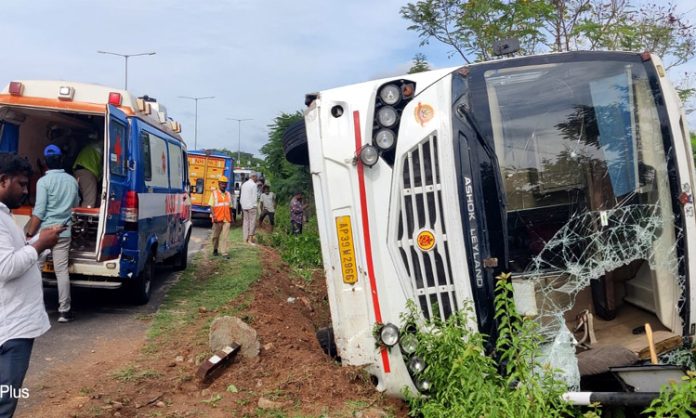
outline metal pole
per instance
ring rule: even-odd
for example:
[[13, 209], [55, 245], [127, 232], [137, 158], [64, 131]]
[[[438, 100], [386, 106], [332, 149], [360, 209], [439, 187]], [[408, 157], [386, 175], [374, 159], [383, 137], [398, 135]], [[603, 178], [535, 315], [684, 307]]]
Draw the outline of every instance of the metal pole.
[[134, 54], [122, 54], [108, 51], [104, 51], [98, 50], [96, 53], [113, 55], [123, 57], [125, 60], [125, 73], [124, 77], [125, 79], [125, 83], [124, 89], [127, 90], [128, 86], [128, 58], [131, 57], [149, 55], [155, 55], [157, 52], [150, 52]]
[[254, 119], [248, 118], [241, 119], [235, 118], [226, 118], [229, 120], [233, 120], [238, 122], [238, 157], [236, 163], [237, 165], [241, 167], [241, 122], [253, 120]]
[[194, 138], [194, 149], [197, 149], [197, 106], [198, 98], [195, 98], [195, 112], [194, 131], [195, 129]]
[[124, 56], [125, 60], [125, 88], [123, 89], [127, 90], [128, 88], [128, 60], [129, 56], [127, 55]]
[[194, 149], [198, 148], [197, 147], [197, 128], [198, 108], [198, 100], [211, 99], [215, 98], [215, 96], [207, 96], [203, 97], [199, 96], [195, 97], [189, 96], [179, 96], [177, 97], [196, 101], [195, 102], [195, 107], [194, 130]]

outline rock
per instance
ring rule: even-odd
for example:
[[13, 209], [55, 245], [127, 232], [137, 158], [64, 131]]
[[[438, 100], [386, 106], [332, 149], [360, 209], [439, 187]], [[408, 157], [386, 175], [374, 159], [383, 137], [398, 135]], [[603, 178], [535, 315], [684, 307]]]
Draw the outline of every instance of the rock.
[[118, 417], [122, 416], [120, 412], [119, 413], [118, 411], [114, 413], [115, 418], [116, 417]]
[[310, 312], [314, 311], [313, 310], [313, 308], [308, 298], [304, 297], [300, 297], [300, 301], [305, 305]]
[[114, 410], [118, 411], [118, 410], [122, 409], [123, 405], [122, 403], [118, 402], [113, 402], [113, 406]]
[[158, 401], [155, 405], [156, 407], [161, 408], [162, 408], [166, 406], [165, 402], [161, 401]]
[[184, 362], [184, 357], [182, 356], [177, 356], [175, 359], [176, 362], [179, 363]]
[[284, 407], [289, 404], [287, 403], [289, 402], [281, 402], [273, 401], [263, 397], [262, 397], [258, 399], [258, 404], [257, 404], [260, 409], [279, 409]]
[[209, 389], [203, 389], [201, 392], [201, 397], [207, 398], [211, 396], [212, 395], [212, 391]]
[[287, 303], [291, 304], [296, 303], [294, 302], [298, 299], [294, 297], [288, 297], [287, 302]]
[[220, 350], [226, 346], [236, 343], [241, 346], [240, 354], [247, 358], [253, 358], [259, 355], [260, 347], [260, 343], [257, 338], [257, 332], [251, 327], [240, 319], [236, 317], [223, 316], [217, 318], [212, 322], [210, 330], [209, 340], [211, 351], [215, 352]]
[[206, 307], [201, 306], [198, 310], [199, 310], [199, 313], [207, 313], [208, 311]]
[[171, 362], [167, 364], [167, 367], [176, 367], [177, 363], [176, 365], [176, 362]]
[[269, 344], [265, 344], [263, 347], [265, 351], [269, 351], [273, 349], [274, 347], [273, 343], [267, 343]]

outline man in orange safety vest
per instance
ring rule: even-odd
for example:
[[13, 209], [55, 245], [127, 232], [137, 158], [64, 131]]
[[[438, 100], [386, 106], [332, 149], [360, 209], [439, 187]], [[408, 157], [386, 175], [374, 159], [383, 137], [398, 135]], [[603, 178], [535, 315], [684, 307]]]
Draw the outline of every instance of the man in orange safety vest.
[[[228, 258], [229, 231], [232, 218], [231, 211], [233, 204], [233, 200], [230, 193], [226, 190], [228, 183], [227, 177], [221, 176], [218, 180], [218, 189], [214, 189], [210, 196], [209, 205], [211, 209], [211, 219], [213, 227], [212, 236], [213, 255], [216, 256], [220, 254]], [[218, 245], [220, 248], [220, 252], [218, 252]]]

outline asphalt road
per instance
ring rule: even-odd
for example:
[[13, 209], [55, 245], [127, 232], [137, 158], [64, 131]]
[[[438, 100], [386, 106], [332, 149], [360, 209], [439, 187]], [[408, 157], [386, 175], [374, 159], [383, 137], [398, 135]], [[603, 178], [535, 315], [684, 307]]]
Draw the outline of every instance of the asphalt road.
[[[58, 314], [57, 289], [48, 287], [44, 291], [44, 298], [51, 323], [51, 329], [35, 341], [30, 367], [23, 387], [34, 388], [43, 385], [43, 377], [52, 371], [73, 363], [86, 356], [94, 356], [98, 346], [102, 347], [114, 338], [140, 337], [146, 332], [148, 324], [143, 317], [156, 311], [162, 302], [167, 291], [178, 279], [179, 274], [164, 267], [158, 268], [153, 286], [151, 300], [147, 305], [137, 306], [128, 304], [121, 292], [112, 290], [72, 288], [72, 310], [75, 317], [75, 321], [65, 324], [57, 322]], [[201, 250], [207, 240], [210, 229], [204, 225], [194, 227], [189, 247], [189, 257]], [[31, 397], [20, 402], [19, 410], [32, 406], [38, 399]]]

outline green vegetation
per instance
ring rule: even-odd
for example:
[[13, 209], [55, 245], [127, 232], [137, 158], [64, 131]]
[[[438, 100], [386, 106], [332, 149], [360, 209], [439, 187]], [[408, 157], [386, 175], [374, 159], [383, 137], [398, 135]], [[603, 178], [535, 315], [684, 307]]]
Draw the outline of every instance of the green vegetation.
[[126, 367], [116, 371], [110, 376], [113, 378], [121, 382], [126, 383], [136, 383], [157, 378], [161, 375], [157, 371], [147, 369], [143, 370], [138, 370], [134, 365], [130, 365]]
[[[521, 317], [514, 308], [511, 283], [505, 278], [498, 280], [496, 288], [496, 317], [499, 323], [496, 347], [497, 359], [486, 354], [484, 335], [469, 329], [466, 325], [472, 323], [472, 313], [470, 308], [450, 317], [446, 323], [436, 320], [426, 324], [423, 329], [437, 328], [439, 332], [421, 332], [417, 334], [419, 342], [417, 354], [428, 365], [423, 375], [431, 384], [433, 389], [428, 398], [407, 393], [407, 398], [414, 416], [421, 414], [425, 417], [482, 416], [512, 416], [524, 418], [572, 416], [572, 407], [561, 400], [561, 394], [567, 389], [555, 373], [540, 364], [538, 355], [540, 340], [536, 323]], [[404, 323], [418, 323], [418, 312], [413, 303]]]
[[[512, 286], [507, 275], [501, 275], [496, 285], [495, 307], [498, 324], [498, 336], [493, 357], [486, 352], [484, 335], [469, 329], [473, 315], [470, 307], [452, 316], [444, 323], [438, 319], [422, 324], [419, 328], [429, 332], [417, 332], [418, 346], [416, 354], [428, 365], [421, 376], [430, 382], [432, 389], [428, 396], [421, 396], [405, 391], [413, 416], [434, 417], [484, 416], [547, 417], [581, 417], [590, 418], [603, 416], [599, 405], [592, 408], [573, 406], [561, 400], [561, 395], [567, 388], [556, 371], [550, 369], [540, 361], [540, 348], [541, 340], [536, 322], [517, 313], [512, 297]], [[696, 372], [690, 371], [681, 385], [666, 385], [658, 398], [644, 412], [647, 417], [691, 417], [696, 415]], [[418, 310], [412, 302], [404, 319], [405, 324], [417, 324], [421, 322]]]
[[276, 209], [276, 225], [272, 233], [261, 233], [257, 234], [259, 243], [277, 248], [279, 251], [283, 260], [289, 264], [294, 271], [306, 280], [310, 280], [312, 271], [322, 265], [322, 257], [316, 217], [312, 216], [303, 226], [303, 233], [296, 236], [291, 233], [289, 210], [287, 205], [279, 205]]
[[217, 310], [223, 315], [236, 313], [232, 309], [240, 309], [227, 303], [249, 289], [250, 285], [260, 277], [261, 267], [257, 249], [242, 243], [241, 228], [233, 228], [230, 234], [230, 259], [218, 258], [212, 258], [212, 262], [203, 261], [200, 256], [196, 257], [189, 268], [182, 275], [178, 282], [168, 291], [165, 299], [155, 316], [148, 335], [151, 340], [164, 335], [172, 335], [182, 326], [190, 323], [197, 318], [200, 308], [210, 311]]

